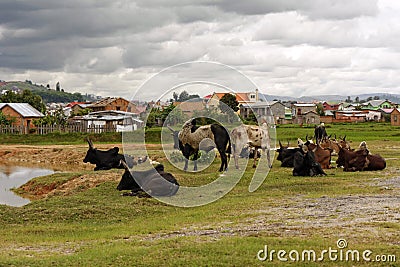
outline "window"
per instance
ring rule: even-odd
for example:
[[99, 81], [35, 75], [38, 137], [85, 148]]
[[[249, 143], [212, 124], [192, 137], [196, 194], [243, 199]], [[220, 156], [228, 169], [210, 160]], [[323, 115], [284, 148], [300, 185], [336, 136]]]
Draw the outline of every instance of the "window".
[[250, 97], [251, 99], [255, 99], [256, 97], [256, 95], [255, 94], [251, 94]]
[[398, 116], [396, 115], [394, 115], [394, 122], [397, 122], [398, 120]]
[[120, 111], [120, 106], [117, 106], [116, 109], [118, 111]]

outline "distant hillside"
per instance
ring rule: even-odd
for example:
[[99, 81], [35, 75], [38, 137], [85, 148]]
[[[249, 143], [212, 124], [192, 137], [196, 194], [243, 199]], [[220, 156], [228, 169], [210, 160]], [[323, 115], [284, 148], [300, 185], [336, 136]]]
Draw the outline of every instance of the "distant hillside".
[[79, 93], [71, 93], [67, 92], [57, 91], [53, 89], [49, 89], [41, 85], [33, 84], [32, 82], [28, 81], [23, 82], [19, 81], [13, 82], [8, 82], [4, 85], [0, 87], [0, 92], [4, 90], [12, 90], [17, 88], [21, 90], [31, 90], [35, 94], [41, 96], [44, 102], [47, 103], [57, 102], [58, 103], [66, 103], [76, 101], [86, 101], [87, 97]]
[[[324, 101], [332, 101], [341, 102], [346, 100], [348, 96], [334, 95], [329, 95], [307, 96], [302, 96], [297, 98], [295, 97], [286, 96], [282, 96], [263, 94], [267, 101], [279, 100], [284, 101], [297, 101], [301, 102]], [[395, 103], [400, 103], [400, 94], [375, 93], [370, 93], [372, 94], [351, 95], [350, 97], [353, 102], [357, 96], [360, 100], [364, 100], [370, 98], [368, 97], [373, 97], [377, 96], [381, 99], [383, 100], [387, 99]]]

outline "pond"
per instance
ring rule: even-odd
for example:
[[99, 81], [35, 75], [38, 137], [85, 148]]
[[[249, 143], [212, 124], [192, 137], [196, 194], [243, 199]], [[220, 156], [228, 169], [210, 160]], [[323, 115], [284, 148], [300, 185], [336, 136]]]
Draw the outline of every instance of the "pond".
[[18, 207], [28, 204], [30, 201], [27, 199], [21, 197], [14, 193], [10, 189], [19, 187], [35, 177], [43, 176], [53, 174], [55, 171], [47, 169], [33, 167], [11, 166], [4, 165], [0, 165], [0, 204]]

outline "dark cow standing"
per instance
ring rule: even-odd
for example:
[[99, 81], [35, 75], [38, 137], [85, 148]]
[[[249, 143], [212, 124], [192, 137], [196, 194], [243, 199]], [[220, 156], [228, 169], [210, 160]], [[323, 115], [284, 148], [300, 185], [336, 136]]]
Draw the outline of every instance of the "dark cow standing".
[[[120, 164], [124, 167], [125, 171], [117, 187], [117, 190], [131, 190], [131, 195], [136, 195], [141, 193], [146, 194], [152, 196], [172, 196], [176, 194], [179, 188], [179, 184], [173, 175], [164, 171], [164, 166], [160, 164], [156, 166], [156, 167], [146, 171], [130, 171], [128, 166], [122, 160]], [[142, 187], [137, 183], [138, 180]]]
[[319, 144], [319, 142], [320, 142], [328, 136], [326, 131], [324, 123], [321, 123], [320, 125], [316, 127], [314, 131], [315, 135], [316, 143]]
[[97, 165], [94, 169], [95, 171], [102, 170], [108, 170], [112, 168], [117, 168], [122, 169], [123, 167], [120, 163], [121, 160], [127, 163], [128, 167], [133, 167], [134, 163], [133, 159], [130, 155], [119, 154], [119, 148], [115, 147], [106, 151], [99, 150], [94, 147], [92, 142], [88, 137], [87, 141], [89, 145], [89, 148], [83, 161], [85, 163], [89, 163]]
[[295, 152], [294, 157], [294, 161], [293, 176], [307, 176], [326, 175], [326, 173], [322, 170], [321, 165], [317, 162], [315, 161], [314, 154], [312, 151], [308, 150], [307, 146], [303, 145], [302, 148]]
[[[228, 167], [228, 159], [231, 152], [231, 147], [229, 134], [226, 129], [222, 126], [218, 124], [214, 124], [197, 127], [195, 119], [191, 120], [186, 122], [183, 127], [183, 130], [179, 131], [174, 131], [171, 127], [167, 127], [172, 131], [174, 142], [174, 148], [180, 150], [185, 158], [185, 163], [184, 170], [186, 171], [188, 167], [188, 162], [189, 158], [193, 155], [194, 165], [194, 171], [197, 171], [197, 165], [198, 153], [200, 148], [208, 153], [210, 151], [216, 147], [220, 155], [221, 159], [221, 165], [219, 170], [220, 172], [225, 171]], [[199, 136], [201, 132], [209, 132], [213, 138], [206, 138], [199, 140], [192, 140], [191, 135], [195, 136]], [[188, 139], [197, 146], [194, 147], [187, 142], [183, 143], [180, 137], [183, 135], [188, 135], [186, 139]], [[215, 142], [208, 145], [207, 144], [206, 140]], [[203, 143], [206, 143], [206, 145], [201, 147], [199, 146]], [[185, 130], [185, 132], [181, 131]]]

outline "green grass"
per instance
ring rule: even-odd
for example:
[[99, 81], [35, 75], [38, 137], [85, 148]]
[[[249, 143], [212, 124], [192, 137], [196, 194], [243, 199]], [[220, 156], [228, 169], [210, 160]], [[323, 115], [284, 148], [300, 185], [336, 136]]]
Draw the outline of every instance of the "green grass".
[[[399, 223], [381, 221], [365, 223], [354, 223], [354, 227], [344, 227], [339, 224], [328, 227], [317, 224], [305, 227], [292, 219], [302, 215], [305, 210], [304, 203], [321, 199], [348, 196], [382, 196], [399, 193], [396, 189], [387, 191], [378, 186], [370, 186], [374, 178], [399, 177], [400, 161], [398, 147], [400, 143], [399, 128], [394, 128], [387, 124], [359, 124], [354, 125], [333, 125], [327, 129], [328, 133], [347, 134], [347, 138], [353, 141], [353, 147], [361, 140], [366, 140], [372, 151], [394, 159], [388, 161], [388, 168], [378, 172], [346, 173], [339, 169], [327, 170], [328, 177], [293, 177], [290, 169], [281, 168], [276, 160], [263, 185], [255, 192], [249, 194], [248, 189], [253, 170], [249, 162], [244, 176], [232, 191], [216, 202], [201, 207], [185, 208], [166, 205], [154, 199], [131, 197], [122, 197], [116, 189], [117, 182], [104, 182], [93, 188], [81, 188], [68, 195], [57, 195], [34, 201], [20, 208], [0, 205], [0, 266], [234, 266], [293, 266], [293, 263], [261, 262], [256, 259], [257, 252], [267, 245], [272, 249], [300, 250], [313, 248], [318, 251], [331, 247], [335, 249], [338, 238], [346, 238], [350, 249], [372, 249], [374, 253], [399, 254]], [[181, 184], [190, 186], [208, 183], [218, 177], [219, 158], [203, 173], [185, 173], [176, 169], [169, 162], [164, 162], [166, 170], [173, 172]], [[96, 176], [96, 172], [77, 170], [73, 172], [59, 173], [35, 179], [34, 184], [39, 187], [56, 183], [60, 184], [77, 177]], [[278, 126], [278, 138], [283, 140], [290, 139], [293, 146], [296, 138], [312, 134], [313, 128], [303, 128], [292, 126]], [[316, 263], [300, 262], [295, 266], [337, 266], [338, 262], [325, 261]], [[342, 207], [337, 207], [337, 211], [330, 214], [325, 220], [344, 220], [338, 215]], [[364, 262], [340, 263], [345, 266], [370, 266]], [[392, 206], [388, 215], [398, 214], [399, 209]], [[156, 147], [151, 147], [153, 155], [162, 155]], [[122, 170], [111, 170], [106, 172], [122, 174]], [[387, 263], [377, 266], [396, 266]], [[303, 217], [306, 222], [314, 219]], [[77, 138], [84, 142], [83, 135]]]

